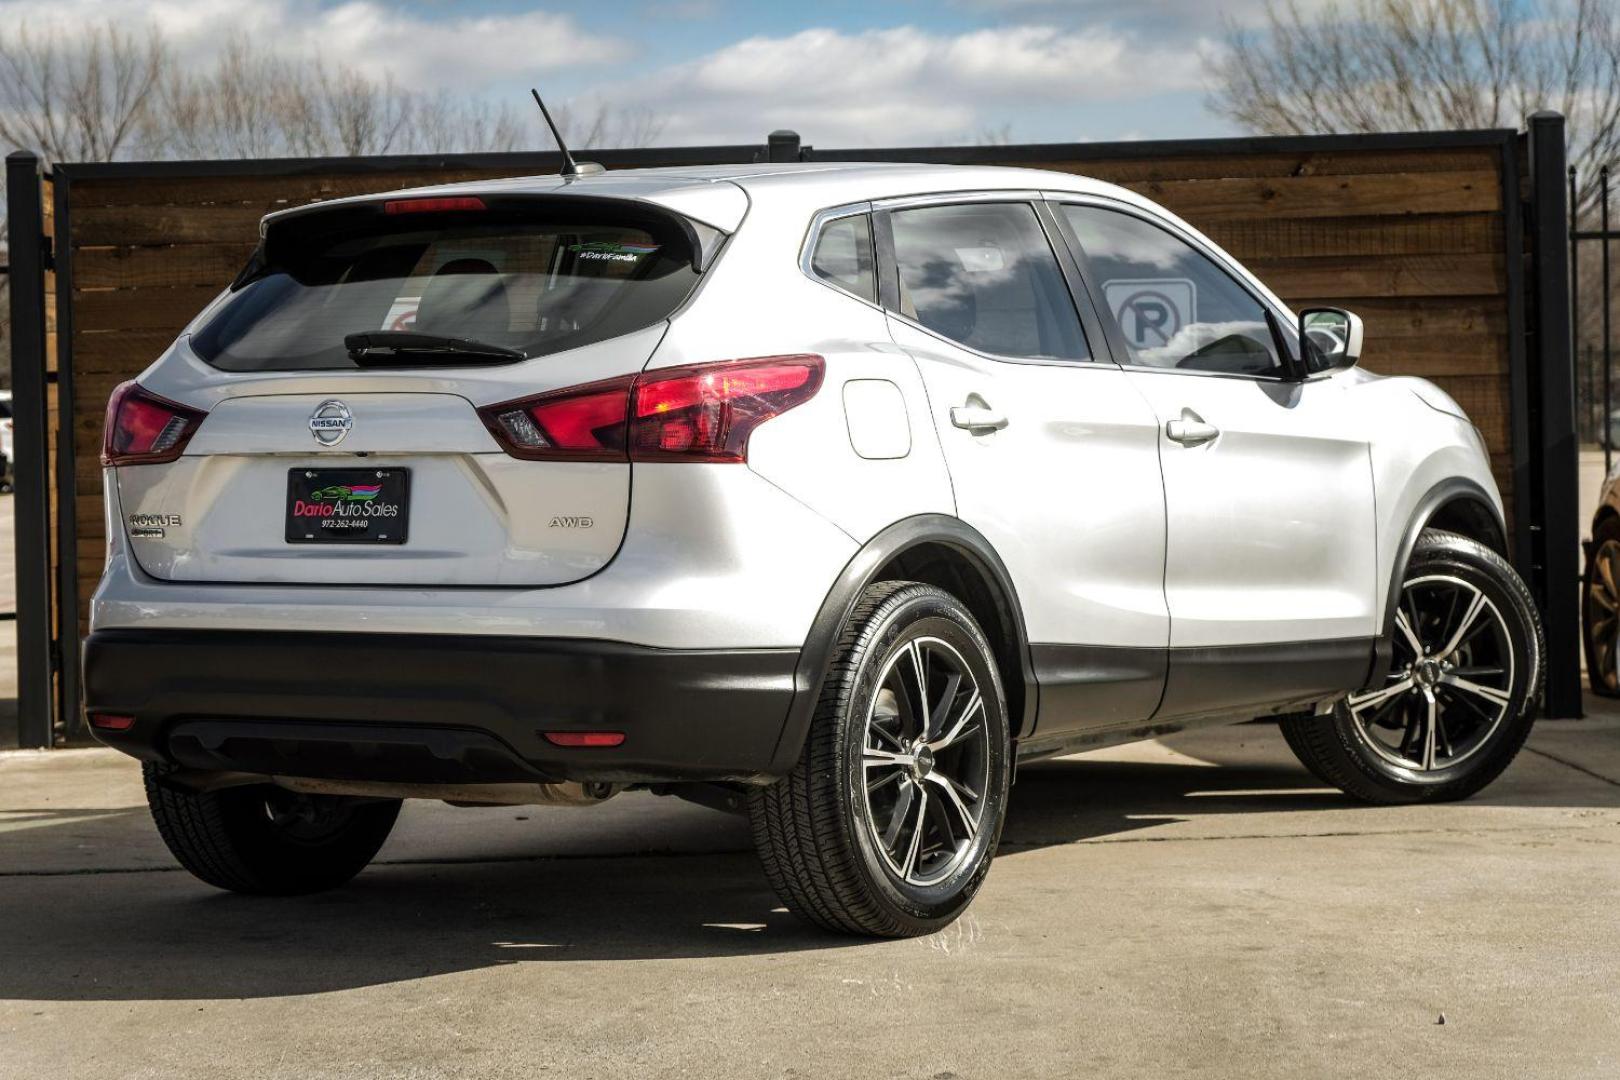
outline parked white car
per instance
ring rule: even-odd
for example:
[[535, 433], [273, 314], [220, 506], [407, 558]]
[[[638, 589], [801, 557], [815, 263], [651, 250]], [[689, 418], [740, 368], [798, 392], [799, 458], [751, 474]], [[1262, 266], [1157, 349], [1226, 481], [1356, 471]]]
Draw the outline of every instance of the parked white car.
[[324, 203], [269, 215], [250, 265], [140, 378], [118, 390], [104, 452], [111, 545], [85, 652], [85, 698], [99, 738], [142, 759], [156, 823], [181, 863], [206, 882], [243, 892], [298, 893], [346, 881], [378, 851], [405, 796], [484, 804], [597, 801], [629, 785], [746, 807], [768, 879], [794, 912], [829, 929], [887, 936], [934, 931], [964, 910], [991, 866], [1016, 762], [1208, 724], [1278, 715], [1291, 747], [1322, 780], [1370, 802], [1461, 799], [1494, 780], [1526, 740], [1542, 675], [1541, 629], [1525, 589], [1506, 562], [1501, 504], [1481, 438], [1453, 400], [1429, 383], [1361, 371], [1361, 320], [1337, 309], [1293, 313], [1245, 269], [1186, 223], [1129, 191], [1065, 174], [992, 168], [812, 164], [654, 170], [457, 185]]
[[0, 390], [0, 490], [10, 490], [14, 473], [14, 440], [12, 394], [10, 390]]

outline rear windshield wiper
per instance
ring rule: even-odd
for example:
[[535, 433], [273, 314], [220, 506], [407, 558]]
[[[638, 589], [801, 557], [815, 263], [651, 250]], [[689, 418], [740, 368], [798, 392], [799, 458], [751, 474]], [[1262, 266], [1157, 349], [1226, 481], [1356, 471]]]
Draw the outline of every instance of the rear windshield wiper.
[[458, 361], [496, 363], [509, 363], [528, 359], [524, 352], [503, 346], [469, 339], [407, 331], [380, 330], [345, 335], [344, 342], [350, 357], [361, 366], [383, 366], [402, 363], [433, 363]]

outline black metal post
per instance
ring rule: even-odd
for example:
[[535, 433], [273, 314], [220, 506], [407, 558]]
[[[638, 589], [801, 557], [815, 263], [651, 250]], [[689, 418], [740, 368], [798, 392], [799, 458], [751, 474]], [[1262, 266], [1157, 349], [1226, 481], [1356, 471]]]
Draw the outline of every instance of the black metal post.
[[11, 379], [13, 397], [15, 577], [17, 624], [18, 737], [20, 747], [47, 747], [53, 744], [54, 718], [50, 576], [49, 490], [46, 410], [47, 402], [45, 288], [46, 261], [40, 160], [34, 154], [20, 151], [8, 156], [6, 166], [10, 257]]
[[768, 153], [768, 161], [773, 163], [800, 162], [800, 135], [790, 130], [778, 130], [770, 133], [767, 143]]
[[1612, 470], [1613, 450], [1611, 432], [1612, 423], [1610, 418], [1614, 407], [1613, 397], [1611, 319], [1611, 296], [1609, 196], [1609, 167], [1605, 164], [1600, 170], [1600, 186], [1601, 276], [1602, 334], [1601, 351], [1603, 359], [1603, 413], [1605, 460], [1605, 476]]
[[71, 181], [61, 168], [53, 172], [53, 232], [62, 240], [55, 259], [58, 421], [56, 486], [58, 494], [56, 531], [59, 677], [57, 705], [61, 740], [71, 743], [84, 737], [80, 691], [81, 640], [79, 634], [79, 566], [77, 538], [77, 468], [74, 378], [71, 346], [73, 334], [73, 286], [72, 263], [66, 240], [72, 234], [69, 219]]
[[1568, 254], [1570, 240], [1564, 117], [1554, 112], [1539, 112], [1529, 117], [1532, 214], [1535, 257], [1531, 283], [1536, 309], [1535, 360], [1540, 401], [1538, 442], [1543, 581], [1539, 583], [1548, 654], [1544, 714], [1555, 719], [1581, 716], [1579, 587], [1578, 448], [1575, 441]]
[[[1579, 304], [1580, 300], [1579, 271], [1579, 208], [1577, 190], [1577, 168], [1570, 166], [1567, 173], [1571, 240], [1569, 253], [1570, 273], [1571, 323], [1577, 366], [1579, 387], [1584, 393], [1578, 394], [1578, 415], [1581, 428], [1589, 428], [1592, 412], [1593, 390], [1590, 367], [1581, 362], [1585, 357], [1581, 344]], [[1578, 431], [1578, 440], [1584, 443], [1584, 431]]]

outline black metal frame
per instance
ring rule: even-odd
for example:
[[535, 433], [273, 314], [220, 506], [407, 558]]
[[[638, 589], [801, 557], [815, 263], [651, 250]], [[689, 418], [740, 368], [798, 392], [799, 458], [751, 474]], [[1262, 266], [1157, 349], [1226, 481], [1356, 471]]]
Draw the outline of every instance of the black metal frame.
[[51, 620], [48, 450], [45, 285], [50, 239], [44, 232], [42, 168], [39, 158], [29, 152], [12, 153], [6, 161], [9, 225], [14, 463], [13, 467], [18, 686], [18, 744], [26, 748], [50, 747], [54, 742], [53, 674], [55, 667]]
[[[1576, 440], [1569, 255], [1571, 249], [1564, 117], [1554, 112], [1538, 112], [1529, 117], [1527, 142], [1531, 183], [1528, 206], [1533, 255], [1530, 294], [1534, 304], [1529, 373], [1536, 382], [1531, 386], [1532, 511], [1530, 563], [1535, 574], [1530, 583], [1541, 608], [1547, 644], [1547, 664], [1544, 714], [1550, 717], [1581, 717], [1579, 584], [1578, 447]], [[1518, 261], [1509, 248], [1510, 265]]]
[[[1562, 499], [1573, 492], [1573, 363], [1569, 345], [1567, 252], [1570, 237], [1563, 221], [1563, 118], [1538, 113], [1525, 136], [1509, 129], [1471, 131], [999, 146], [816, 150], [790, 131], [772, 132], [765, 144], [590, 151], [582, 156], [614, 168], [798, 161], [888, 161], [992, 165], [1249, 154], [1487, 148], [1500, 154], [1508, 285], [1515, 561], [1547, 614], [1550, 652], [1571, 633], [1563, 590], [1548, 583], [1573, 579], [1577, 560], [1572, 509], [1564, 516]], [[31, 154], [8, 159], [13, 275], [13, 385], [18, 413], [18, 540], [19, 706], [26, 745], [46, 745], [57, 716], [70, 736], [79, 734], [79, 653], [72, 391], [72, 266], [65, 250], [57, 261], [59, 404], [62, 436], [58, 446], [58, 589], [64, 628], [59, 656], [52, 657], [48, 558], [43, 275], [51, 244], [41, 231], [40, 164]], [[76, 181], [395, 173], [485, 169], [521, 174], [557, 171], [563, 160], [557, 152], [335, 158], [68, 164], [54, 167], [56, 236], [70, 236], [71, 186]], [[1549, 714], [1579, 715], [1578, 678], [1561, 659], [1549, 674]], [[1563, 309], [1564, 321], [1528, 318], [1526, 295], [1533, 295], [1537, 314]], [[1521, 162], [1529, 147], [1531, 201], [1523, 198]], [[1528, 293], [1523, 259], [1528, 238], [1533, 294]], [[52, 674], [61, 672], [60, 694], [51, 702]], [[1553, 162], [1559, 173], [1548, 191]]]

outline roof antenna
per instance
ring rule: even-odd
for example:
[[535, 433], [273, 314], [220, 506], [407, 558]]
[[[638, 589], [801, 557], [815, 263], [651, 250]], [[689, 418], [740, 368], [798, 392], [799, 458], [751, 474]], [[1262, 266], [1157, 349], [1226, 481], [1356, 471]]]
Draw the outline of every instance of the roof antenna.
[[575, 161], [550, 113], [539, 94], [537, 89], [531, 88], [531, 94], [539, 107], [545, 120], [564, 159], [564, 163], [560, 171], [560, 176], [566, 179], [571, 179], [604, 172], [603, 166], [588, 161], [582, 166]]

